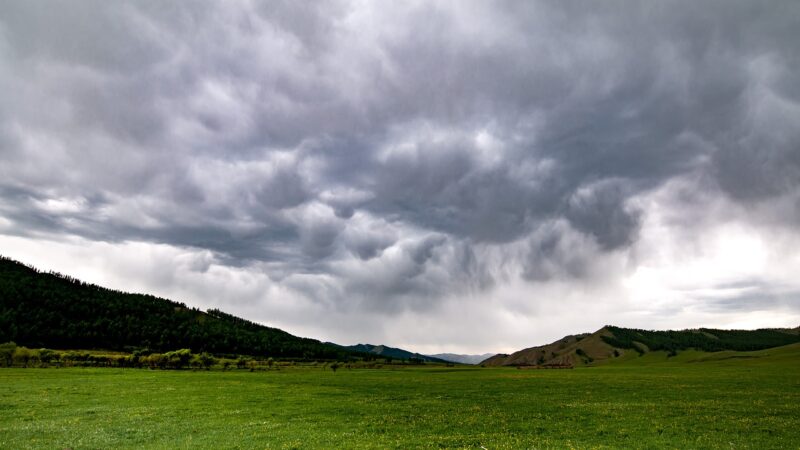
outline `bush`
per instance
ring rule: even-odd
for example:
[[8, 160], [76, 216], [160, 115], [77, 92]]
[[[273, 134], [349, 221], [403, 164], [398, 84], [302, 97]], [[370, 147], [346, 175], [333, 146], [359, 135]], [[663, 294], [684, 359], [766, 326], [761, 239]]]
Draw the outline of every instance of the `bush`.
[[27, 368], [29, 364], [32, 364], [39, 360], [39, 352], [36, 350], [32, 350], [25, 347], [17, 347], [14, 352], [12, 357], [14, 364], [20, 365]]
[[165, 368], [167, 360], [162, 354], [156, 353], [152, 353], [143, 359], [143, 361], [152, 369], [161, 368], [161, 369]]
[[8, 367], [12, 366], [13, 362], [13, 356], [17, 346], [14, 342], [7, 342], [9, 343], [0, 344], [0, 365], [4, 367]]
[[39, 350], [39, 356], [42, 366], [46, 367], [50, 362], [59, 360], [60, 358], [59, 353], [49, 349], [43, 348]]
[[164, 356], [166, 359], [166, 365], [170, 368], [177, 369], [181, 369], [187, 367], [191, 361], [193, 355], [189, 349], [181, 349], [179, 350], [173, 351], [165, 353]]
[[208, 370], [217, 362], [216, 358], [215, 358], [211, 355], [209, 353], [203, 352], [198, 357], [199, 360], [202, 367]]

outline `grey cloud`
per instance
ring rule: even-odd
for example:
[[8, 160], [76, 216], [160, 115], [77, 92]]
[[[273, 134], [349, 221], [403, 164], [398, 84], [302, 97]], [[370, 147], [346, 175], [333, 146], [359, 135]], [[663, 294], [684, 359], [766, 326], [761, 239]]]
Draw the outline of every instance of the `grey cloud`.
[[352, 217], [355, 213], [355, 209], [351, 206], [340, 206], [335, 209], [335, 213], [337, 217], [344, 219], [348, 219]]
[[388, 246], [388, 242], [384, 241], [379, 238], [375, 238], [371, 236], [356, 242], [351, 245], [351, 250], [363, 260], [367, 260], [375, 257], [384, 249]]
[[713, 286], [712, 286], [695, 296], [700, 301], [699, 308], [705, 311], [718, 312], [739, 312], [772, 310], [781, 309], [789, 311], [800, 309], [800, 291], [794, 286], [787, 286], [764, 280], [753, 279]]
[[368, 230], [370, 231], [355, 230], [346, 236], [346, 246], [356, 255], [363, 260], [368, 260], [379, 256], [387, 248], [394, 244], [397, 238], [394, 233], [381, 230]]
[[300, 242], [302, 251], [308, 256], [318, 259], [325, 258], [332, 255], [336, 250], [338, 241], [337, 239], [343, 230], [343, 226], [339, 220], [319, 214], [312, 213], [301, 217], [299, 226], [300, 232]]
[[[188, 5], [157, 2], [56, 4], [9, 2], [0, 7], [0, 80], [14, 87], [0, 94], [0, 215], [12, 224], [10, 233], [72, 234], [110, 242], [138, 240], [211, 250], [223, 264], [264, 266], [278, 280], [294, 272], [321, 276], [294, 282], [303, 292], [336, 298], [345, 287], [357, 298], [394, 298], [391, 308], [428, 308], [457, 284], [490, 289], [498, 263], [483, 257], [482, 249], [523, 244], [524, 258], [505, 257], [529, 283], [592, 277], [596, 257], [630, 248], [637, 240], [643, 218], [632, 200], [686, 174], [699, 174], [696, 190], [717, 187], [735, 202], [769, 209], [777, 220], [792, 227], [798, 215], [783, 213], [776, 198], [800, 198], [799, 92], [798, 3], [706, 2], [670, 1], [665, 4], [504, 2], [496, 4], [391, 5], [378, 8], [342, 2], [309, 5], [287, 2]], [[42, 203], [67, 198], [85, 198], [82, 210], [42, 209]]]
[[400, 251], [389, 254], [385, 252], [378, 258], [371, 259], [367, 265], [344, 273], [338, 271], [334, 273], [344, 276], [343, 291], [347, 293], [347, 299], [342, 299], [340, 307], [358, 309], [364, 309], [375, 312], [391, 313], [409, 310], [425, 311], [435, 308], [440, 297], [452, 289], [447, 279], [456, 272], [452, 262], [440, 260], [448, 241], [443, 236], [429, 235], [410, 239], [397, 245]]
[[544, 224], [527, 242], [525, 258], [521, 267], [523, 277], [528, 280], [538, 282], [545, 282], [551, 280], [565, 280], [587, 278], [591, 276], [594, 269], [597, 250], [585, 236], [572, 230], [569, 224], [562, 222]]
[[777, 98], [773, 92], [767, 92], [750, 100], [742, 113], [743, 117], [738, 121], [736, 129], [722, 141], [724, 146], [715, 154], [716, 172], [721, 186], [735, 198], [750, 202], [766, 199], [794, 191], [800, 183], [800, 131], [791, 125], [800, 120], [800, 102], [788, 102], [784, 99]]
[[125, 4], [111, 4], [100, 1], [89, 1], [77, 5], [58, 4], [26, 4], [22, 2], [11, 2], [3, 5], [3, 35], [9, 47], [21, 58], [33, 58], [85, 65], [107, 71], [128, 74], [168, 56], [169, 49], [165, 47], [130, 18], [135, 9]]
[[263, 2], [255, 7], [264, 20], [285, 30], [301, 42], [303, 48], [315, 54], [329, 49], [331, 43], [330, 36], [335, 33], [335, 29], [342, 17], [348, 13], [350, 8], [346, 2], [332, 1], [317, 5], [313, 9], [291, 1], [282, 0], [271, 2]]
[[445, 238], [438, 236], [430, 236], [417, 243], [414, 247], [406, 248], [412, 260], [418, 265], [424, 265], [428, 260], [432, 258], [436, 248], [440, 246], [445, 242]]
[[504, 175], [505, 168], [487, 170], [472, 158], [473, 143], [458, 141], [441, 145], [424, 143], [409, 150], [412, 154], [391, 155], [380, 164], [375, 186], [376, 198], [364, 206], [379, 213], [394, 213], [407, 218], [423, 226], [457, 234], [465, 234], [480, 240], [507, 240], [523, 232], [526, 212], [525, 197], [530, 195]]
[[630, 194], [625, 192], [626, 188], [611, 180], [603, 183], [591, 185], [579, 189], [568, 199], [565, 216], [575, 228], [593, 236], [604, 249], [616, 249], [630, 244], [639, 226], [639, 213], [626, 208], [624, 201]]
[[257, 189], [247, 189], [253, 193], [255, 202], [263, 207], [282, 209], [299, 205], [310, 199], [311, 195], [302, 177], [297, 174], [295, 167], [290, 168], [281, 168], [265, 180], [259, 180], [260, 184]]

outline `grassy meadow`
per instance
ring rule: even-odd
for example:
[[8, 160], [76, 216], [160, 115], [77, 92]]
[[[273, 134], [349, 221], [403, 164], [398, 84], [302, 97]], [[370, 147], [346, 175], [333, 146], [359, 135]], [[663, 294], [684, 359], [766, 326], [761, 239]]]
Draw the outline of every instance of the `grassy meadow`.
[[0, 448], [487, 448], [800, 448], [800, 345], [747, 353], [722, 352], [713, 354], [686, 352], [670, 359], [660, 352], [602, 366], [567, 370], [520, 370], [509, 368], [452, 367], [416, 367], [340, 370], [298, 368], [252, 372], [245, 370], [177, 371], [99, 368], [0, 369]]

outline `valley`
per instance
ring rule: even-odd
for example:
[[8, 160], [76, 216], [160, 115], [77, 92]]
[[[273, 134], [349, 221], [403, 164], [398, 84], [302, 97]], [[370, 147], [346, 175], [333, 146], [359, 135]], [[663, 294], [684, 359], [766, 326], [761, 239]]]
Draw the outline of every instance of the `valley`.
[[598, 366], [565, 370], [524, 370], [504, 368], [421, 366], [336, 371], [307, 367], [265, 371], [175, 371], [81, 368], [53, 369], [0, 369], [0, 380], [5, 392], [0, 404], [0, 448], [276, 448], [607, 448], [794, 448], [800, 440], [800, 344], [756, 352], [684, 353], [669, 359], [664, 351]]

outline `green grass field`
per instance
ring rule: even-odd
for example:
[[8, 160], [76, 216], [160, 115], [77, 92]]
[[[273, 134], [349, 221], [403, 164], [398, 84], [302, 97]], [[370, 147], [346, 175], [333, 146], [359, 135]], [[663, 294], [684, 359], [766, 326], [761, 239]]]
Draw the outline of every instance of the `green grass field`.
[[347, 370], [295, 369], [261, 372], [235, 371], [155, 371], [144, 369], [0, 369], [0, 448], [416, 448], [420, 447], [495, 448], [800, 448], [800, 345], [751, 353], [696, 354], [687, 352], [669, 360], [661, 353], [599, 367], [570, 370], [528, 370], [476, 368], [420, 368]]

